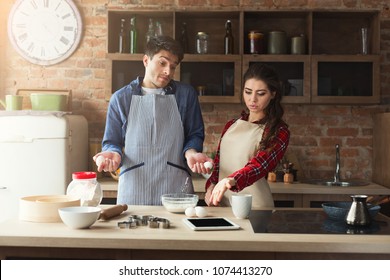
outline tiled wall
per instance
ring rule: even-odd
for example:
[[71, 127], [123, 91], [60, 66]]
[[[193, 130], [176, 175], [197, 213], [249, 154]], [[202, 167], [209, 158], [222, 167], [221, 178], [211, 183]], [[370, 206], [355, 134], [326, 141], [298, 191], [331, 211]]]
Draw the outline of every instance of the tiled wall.
[[[81, 11], [84, 23], [84, 33], [80, 46], [71, 58], [57, 65], [46, 67], [32, 65], [18, 56], [4, 35], [0, 45], [0, 99], [6, 94], [14, 94], [18, 88], [62, 88], [71, 89], [73, 93], [73, 111], [77, 114], [83, 114], [88, 119], [90, 138], [96, 140], [101, 138], [104, 130], [107, 103], [104, 98], [105, 86], [105, 67], [107, 12], [108, 8], [127, 9], [137, 7], [161, 9], [196, 8], [205, 9], [247, 7], [261, 10], [274, 9], [379, 9], [381, 13], [381, 85], [382, 105], [373, 106], [285, 105], [285, 118], [290, 127], [292, 134], [289, 150], [294, 160], [300, 167], [298, 178], [304, 175], [314, 177], [324, 176], [328, 177], [333, 175], [336, 142], [341, 145], [342, 168], [342, 177], [351, 177], [372, 180], [372, 113], [389, 110], [390, 92], [390, 18], [389, 1], [355, 0], [295, 0], [291, 1], [283, 0], [172, 0], [73, 0]], [[204, 152], [211, 153], [216, 147], [220, 132], [228, 119], [238, 116], [243, 106], [222, 104], [212, 105], [202, 105], [207, 134]], [[7, 19], [13, 0], [0, 0], [0, 18]], [[6, 24], [0, 24], [1, 34], [6, 34]]]

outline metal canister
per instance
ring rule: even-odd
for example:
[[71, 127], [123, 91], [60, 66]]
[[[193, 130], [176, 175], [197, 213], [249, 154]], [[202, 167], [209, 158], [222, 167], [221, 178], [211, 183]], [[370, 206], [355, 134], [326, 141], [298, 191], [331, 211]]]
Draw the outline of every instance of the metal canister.
[[283, 31], [270, 31], [268, 37], [268, 53], [271, 54], [286, 54], [287, 52], [287, 36], [285, 32]]
[[263, 53], [263, 42], [264, 34], [258, 31], [254, 30], [248, 33], [249, 45], [249, 53], [252, 54], [258, 54]]
[[305, 37], [304, 35], [299, 35], [301, 36], [292, 37], [291, 40], [291, 54], [304, 54], [306, 53], [306, 49], [305, 44], [306, 46]]
[[207, 54], [208, 52], [208, 34], [205, 32], [198, 32], [196, 38], [196, 50], [198, 54]]

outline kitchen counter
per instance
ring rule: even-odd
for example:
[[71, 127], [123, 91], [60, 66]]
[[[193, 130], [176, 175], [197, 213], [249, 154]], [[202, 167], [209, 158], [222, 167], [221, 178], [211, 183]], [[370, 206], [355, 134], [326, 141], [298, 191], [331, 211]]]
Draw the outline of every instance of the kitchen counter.
[[[361, 234], [286, 234], [254, 233], [250, 221], [246, 219], [242, 220], [234, 218], [229, 207], [216, 207], [208, 208], [209, 216], [221, 216], [230, 219], [242, 227], [238, 230], [199, 232], [193, 231], [182, 222], [185, 214], [176, 214], [167, 212], [162, 206], [129, 206], [128, 211], [109, 221], [97, 221], [90, 229], [78, 230], [71, 229], [62, 223], [34, 223], [13, 219], [0, 223], [0, 259], [13, 258], [60, 258], [83, 259], [390, 259], [390, 235]], [[125, 221], [130, 214], [145, 215], [152, 215], [169, 219], [171, 223], [171, 229], [155, 229], [143, 226], [133, 229], [119, 229], [117, 225], [118, 221]], [[379, 214], [376, 219], [390, 224], [390, 218]], [[323, 210], [310, 208], [306, 211], [321, 211]], [[303, 210], [299, 208], [292, 208], [293, 211]]]
[[[290, 205], [294, 207], [318, 207], [323, 201], [350, 201], [350, 195], [362, 194], [372, 196], [390, 196], [390, 189], [380, 185], [371, 182], [368, 186], [345, 187], [332, 187], [295, 182], [292, 184], [286, 184], [282, 182], [269, 182], [271, 191], [276, 202], [291, 202]], [[117, 181], [110, 178], [103, 178], [99, 180], [104, 193], [104, 197], [109, 198], [116, 198], [117, 186]], [[194, 176], [193, 181], [195, 193], [199, 195], [200, 199], [204, 199], [204, 188], [206, 180], [199, 176]]]

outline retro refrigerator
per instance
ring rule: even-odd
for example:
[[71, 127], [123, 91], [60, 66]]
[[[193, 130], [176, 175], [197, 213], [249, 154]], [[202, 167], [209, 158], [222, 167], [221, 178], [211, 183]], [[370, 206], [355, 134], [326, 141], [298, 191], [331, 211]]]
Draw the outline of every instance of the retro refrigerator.
[[54, 195], [65, 194], [68, 185], [72, 179], [72, 173], [78, 171], [86, 171], [88, 167], [88, 124], [86, 118], [80, 115], [47, 113], [32, 115], [13, 115], [3, 111], [0, 115], [0, 222], [13, 217], [18, 217], [19, 207], [19, 199], [24, 196], [41, 195]]

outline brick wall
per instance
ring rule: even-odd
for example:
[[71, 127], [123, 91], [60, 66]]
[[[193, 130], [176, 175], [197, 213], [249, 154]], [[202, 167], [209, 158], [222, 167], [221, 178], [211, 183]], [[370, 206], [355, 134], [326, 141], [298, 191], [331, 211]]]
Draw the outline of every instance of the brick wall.
[[[81, 11], [84, 24], [84, 33], [80, 46], [71, 58], [57, 65], [45, 67], [30, 64], [17, 55], [4, 35], [0, 43], [0, 99], [6, 94], [14, 94], [18, 88], [62, 88], [71, 89], [73, 93], [73, 113], [85, 115], [89, 122], [89, 133], [94, 142], [103, 135], [107, 103], [104, 98], [105, 86], [105, 65], [107, 12], [108, 8], [127, 9], [136, 7], [161, 9], [182, 8], [217, 8], [248, 7], [261, 10], [274, 9], [381, 9], [381, 90], [382, 104], [377, 106], [285, 105], [285, 118], [292, 132], [289, 151], [301, 169], [298, 176], [329, 177], [333, 175], [336, 142], [341, 145], [342, 177], [351, 177], [371, 180], [372, 172], [372, 133], [373, 127], [372, 114], [389, 110], [390, 94], [390, 16], [389, 1], [369, 0], [266, 0], [260, 1], [252, 0], [105, 0], [73, 0]], [[227, 120], [238, 115], [242, 109], [241, 105], [218, 104], [214, 105], [204, 104], [202, 107], [207, 133], [204, 152], [210, 153], [215, 149], [222, 129]], [[0, 0], [1, 35], [6, 33], [6, 19], [14, 0]]]

